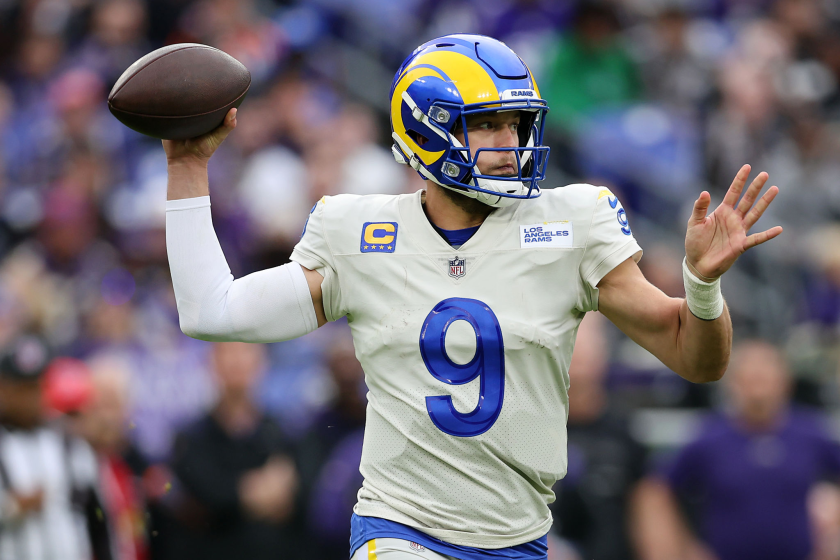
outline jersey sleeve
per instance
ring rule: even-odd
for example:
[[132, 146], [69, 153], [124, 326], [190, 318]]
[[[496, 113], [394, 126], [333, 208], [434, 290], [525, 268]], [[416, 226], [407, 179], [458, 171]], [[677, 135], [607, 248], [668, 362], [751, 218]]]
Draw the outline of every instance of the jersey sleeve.
[[346, 314], [342, 309], [340, 284], [333, 253], [329, 244], [327, 228], [326, 207], [329, 202], [329, 197], [325, 197], [313, 206], [303, 230], [302, 236], [292, 253], [290, 259], [308, 269], [318, 271], [324, 278], [321, 286], [323, 303], [326, 319], [333, 322]]
[[617, 198], [607, 188], [599, 188], [584, 252], [580, 266], [580, 272], [584, 292], [581, 304], [582, 311], [596, 311], [598, 307], [598, 293], [597, 286], [603, 277], [619, 264], [631, 257], [637, 262], [641, 259], [642, 250], [633, 236], [625, 211]]

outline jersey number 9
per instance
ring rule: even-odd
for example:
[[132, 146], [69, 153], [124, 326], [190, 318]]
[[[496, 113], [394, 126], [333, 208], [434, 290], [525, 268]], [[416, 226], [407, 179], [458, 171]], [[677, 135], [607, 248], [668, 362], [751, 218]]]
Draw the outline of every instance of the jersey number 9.
[[[498, 418], [503, 405], [505, 377], [504, 368], [504, 346], [500, 325], [493, 311], [481, 301], [463, 298], [448, 298], [437, 304], [426, 318], [423, 324], [419, 341], [422, 358], [428, 370], [436, 379], [451, 385], [463, 385], [480, 376], [480, 386], [478, 402], [474, 410], [468, 413], [461, 413], [454, 408], [451, 396], [436, 396], [426, 397], [426, 407], [432, 422], [442, 431], [452, 436], [465, 437], [477, 436], [489, 430]], [[473, 328], [476, 338], [476, 353], [467, 364], [456, 364], [447, 355], [445, 345], [447, 330], [453, 323], [460, 320], [467, 321]]]

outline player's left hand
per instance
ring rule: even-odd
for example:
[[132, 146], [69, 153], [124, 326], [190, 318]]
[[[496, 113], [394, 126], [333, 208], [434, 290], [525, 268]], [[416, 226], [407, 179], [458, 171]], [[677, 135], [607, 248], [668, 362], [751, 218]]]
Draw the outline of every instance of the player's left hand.
[[751, 170], [750, 165], [744, 165], [738, 172], [722, 202], [711, 214], [706, 216], [712, 198], [707, 191], [702, 192], [694, 205], [693, 213], [688, 222], [685, 244], [687, 263], [694, 272], [709, 280], [718, 278], [727, 271], [742, 253], [779, 235], [783, 231], [781, 226], [747, 236], [747, 232], [759, 219], [779, 192], [778, 186], [771, 186], [763, 196], [752, 206], [769, 177], [766, 172], [762, 172], [754, 179], [739, 202], [738, 200]]

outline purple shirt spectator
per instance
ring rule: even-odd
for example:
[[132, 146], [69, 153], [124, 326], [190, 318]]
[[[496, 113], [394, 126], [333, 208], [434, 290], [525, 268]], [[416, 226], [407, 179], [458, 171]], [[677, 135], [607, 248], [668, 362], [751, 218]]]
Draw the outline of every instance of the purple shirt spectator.
[[730, 417], [714, 416], [706, 423], [697, 439], [680, 451], [664, 472], [666, 480], [681, 497], [698, 502], [700, 511], [698, 532], [722, 560], [795, 560], [808, 558], [812, 548], [811, 529], [806, 508], [806, 498], [811, 485], [824, 478], [840, 477], [840, 445], [831, 439], [823, 428], [817, 415], [793, 409], [772, 430], [761, 432], [748, 432]]

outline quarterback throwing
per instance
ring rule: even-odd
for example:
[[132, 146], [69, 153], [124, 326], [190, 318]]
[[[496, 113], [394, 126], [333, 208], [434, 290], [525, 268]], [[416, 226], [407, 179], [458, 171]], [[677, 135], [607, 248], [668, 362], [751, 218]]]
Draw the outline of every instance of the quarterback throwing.
[[540, 191], [548, 149], [542, 142], [547, 106], [526, 64], [503, 43], [478, 35], [450, 35], [416, 48], [398, 70], [389, 95], [394, 157], [426, 178], [426, 189], [410, 195], [328, 196], [315, 205], [289, 264], [233, 280], [210, 219], [206, 163], [237, 122], [232, 109], [221, 128], [195, 140], [163, 142], [169, 164], [167, 246], [181, 325], [186, 334], [202, 339], [265, 342], [293, 339], [341, 317], [347, 317], [369, 390], [364, 446], [360, 469], [364, 477], [352, 521], [351, 555], [358, 560], [450, 557], [468, 560], [490, 557], [545, 559], [553, 483], [565, 475], [569, 368], [577, 329], [585, 312], [598, 310], [676, 373], [693, 382], [717, 381], [727, 368], [732, 336], [731, 322], [719, 288], [720, 277], [743, 252], [780, 234], [781, 227], [746, 235], [779, 191], [772, 186], [759, 198], [768, 176], [763, 172], [747, 187], [748, 165], [737, 174], [722, 204], [709, 215], [710, 194], [701, 192], [688, 223], [683, 267], [687, 299], [671, 299], [645, 280], [637, 265], [642, 253], [619, 200], [606, 188], [580, 184]]

